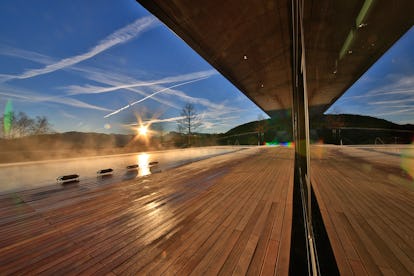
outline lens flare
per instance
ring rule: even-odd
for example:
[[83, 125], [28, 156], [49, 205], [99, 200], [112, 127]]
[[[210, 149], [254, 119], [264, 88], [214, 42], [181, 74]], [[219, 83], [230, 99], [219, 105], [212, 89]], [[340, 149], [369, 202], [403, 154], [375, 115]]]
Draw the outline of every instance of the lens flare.
[[141, 125], [138, 129], [138, 131], [137, 129], [139, 135], [143, 136], [147, 136], [148, 132], [148, 126]]
[[145, 143], [146, 146], [150, 146], [150, 144], [153, 140], [152, 141], [152, 137], [154, 133], [151, 129], [151, 122], [143, 122], [142, 117], [141, 115], [137, 114], [135, 114], [136, 118], [136, 123], [129, 124], [127, 127], [135, 133], [134, 142], [141, 143]]
[[3, 119], [4, 132], [7, 136], [9, 134], [12, 128], [13, 114], [13, 110], [12, 101], [10, 100], [8, 100], [5, 107]]
[[290, 142], [282, 142], [280, 145], [284, 147], [293, 148], [294, 147], [294, 143], [289, 141]]
[[266, 142], [266, 145], [269, 146], [280, 146], [284, 147], [293, 148], [294, 146], [294, 142], [280, 142], [280, 143], [276, 141], [272, 142]]
[[414, 179], [414, 142], [406, 148], [401, 151], [401, 166], [408, 175], [410, 175], [411, 178]]

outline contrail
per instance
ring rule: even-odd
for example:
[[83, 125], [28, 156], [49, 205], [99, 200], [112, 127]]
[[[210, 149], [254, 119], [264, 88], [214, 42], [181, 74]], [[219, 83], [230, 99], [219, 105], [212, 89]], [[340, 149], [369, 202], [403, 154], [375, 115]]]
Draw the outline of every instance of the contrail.
[[89, 59], [106, 50], [119, 44], [124, 43], [134, 38], [140, 34], [155, 26], [159, 21], [152, 16], [148, 16], [136, 20], [132, 23], [116, 31], [101, 41], [89, 51], [85, 53], [67, 58], [61, 60], [55, 63], [51, 64], [39, 69], [34, 69], [26, 71], [20, 75], [11, 75], [5, 80], [16, 79], [25, 79], [49, 73], [68, 67], [83, 61]]
[[107, 118], [116, 114], [136, 104], [144, 101], [154, 96], [159, 93], [163, 92], [172, 88], [173, 88], [191, 83], [197, 82], [206, 79], [210, 77], [203, 77], [197, 79], [185, 82], [168, 87], [157, 91], [139, 100], [129, 104], [115, 111], [104, 116], [104, 118]]
[[192, 73], [170, 77], [163, 78], [158, 80], [154, 80], [146, 82], [144, 81], [135, 82], [130, 84], [125, 84], [108, 87], [93, 86], [87, 85], [89, 86], [78, 86], [74, 85], [72, 86], [68, 86], [68, 95], [89, 94], [95, 94], [111, 92], [116, 90], [132, 88], [136, 87], [151, 86], [159, 84], [169, 83], [192, 80], [200, 78], [205, 78], [217, 74], [217, 71], [213, 70], [208, 70]]
[[[81, 72], [83, 77], [98, 82], [109, 85], [111, 87], [93, 86], [83, 86], [73, 85], [62, 88], [67, 90], [67, 95], [88, 94], [92, 94], [108, 92], [120, 89], [125, 89], [146, 97], [147, 94], [135, 88], [139, 86], [148, 86], [154, 90], [160, 90], [165, 87], [156, 84], [178, 82], [196, 79], [197, 78], [207, 77], [218, 74], [216, 70], [208, 70], [196, 72], [154, 80], [146, 82], [140, 81], [121, 74], [115, 74], [112, 72], [104, 71], [94, 68], [77, 65], [72, 67], [63, 68], [63, 70], [69, 70], [79, 72]], [[0, 54], [9, 56], [22, 58], [44, 64], [55, 62], [53, 59], [48, 56], [34, 52], [15, 48], [0, 47]], [[171, 94], [173, 94], [186, 100], [192, 102], [196, 102], [202, 104], [201, 99], [194, 98], [190, 98], [180, 91], [173, 90]], [[156, 97], [152, 97], [152, 99], [164, 105], [169, 106], [178, 110], [182, 108], [168, 101], [162, 100]], [[0, 83], [14, 77], [11, 75], [0, 74]], [[124, 83], [130, 83], [127, 85]]]
[[29, 102], [33, 103], [44, 102], [48, 102], [61, 104], [74, 107], [98, 110], [107, 112], [112, 110], [102, 107], [93, 105], [74, 99], [70, 98], [58, 97], [49, 97], [41, 96], [37, 94], [33, 93], [26, 93], [25, 90], [18, 89], [14, 89], [11, 87], [6, 87], [2, 86], [4, 87], [0, 87], [3, 90], [7, 88], [8, 92], [0, 91], [0, 95], [17, 99], [21, 101]]
[[[173, 122], [182, 119], [186, 118], [184, 116], [180, 116], [178, 117], [174, 117], [163, 119], [153, 119], [145, 121], [142, 122], [146, 124], [151, 124], [163, 122]], [[128, 125], [130, 126], [134, 126], [141, 125], [138, 123], [132, 123]]]

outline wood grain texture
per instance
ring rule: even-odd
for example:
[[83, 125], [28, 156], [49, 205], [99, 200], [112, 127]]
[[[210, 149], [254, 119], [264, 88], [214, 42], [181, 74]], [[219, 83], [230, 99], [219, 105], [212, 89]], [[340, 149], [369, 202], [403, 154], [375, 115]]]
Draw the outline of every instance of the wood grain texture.
[[285, 148], [262, 148], [246, 150], [208, 159], [146, 177], [114, 184], [80, 183], [57, 191], [57, 187], [46, 187], [0, 196], [0, 275], [28, 274], [75, 275], [81, 274], [96, 275], [176, 274], [181, 275], [252, 274], [256, 275], [274, 273], [286, 275], [290, 252], [291, 212], [293, 177], [293, 150]]
[[399, 157], [375, 151], [375, 148], [361, 149], [352, 147], [314, 146], [312, 150], [312, 182], [315, 193], [341, 274], [346, 275], [379, 275], [383, 274], [398, 275], [414, 275], [414, 181], [407, 176], [400, 166], [401, 161]]

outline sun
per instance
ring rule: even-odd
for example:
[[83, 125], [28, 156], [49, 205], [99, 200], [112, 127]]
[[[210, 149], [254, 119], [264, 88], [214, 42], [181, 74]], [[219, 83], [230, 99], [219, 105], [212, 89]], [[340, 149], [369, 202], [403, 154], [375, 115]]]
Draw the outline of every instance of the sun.
[[138, 134], [142, 136], [147, 136], [148, 132], [148, 127], [146, 126], [140, 126], [138, 129]]

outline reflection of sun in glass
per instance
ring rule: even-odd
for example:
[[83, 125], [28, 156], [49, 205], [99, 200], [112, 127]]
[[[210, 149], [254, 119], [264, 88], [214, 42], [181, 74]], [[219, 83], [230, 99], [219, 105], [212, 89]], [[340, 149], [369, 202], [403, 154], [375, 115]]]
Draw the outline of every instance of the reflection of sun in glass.
[[145, 153], [138, 155], [139, 175], [142, 176], [143, 176], [151, 174], [151, 172], [149, 166], [149, 155]]

